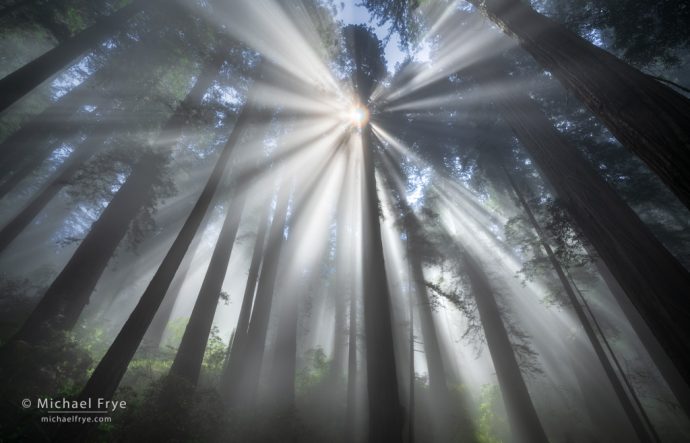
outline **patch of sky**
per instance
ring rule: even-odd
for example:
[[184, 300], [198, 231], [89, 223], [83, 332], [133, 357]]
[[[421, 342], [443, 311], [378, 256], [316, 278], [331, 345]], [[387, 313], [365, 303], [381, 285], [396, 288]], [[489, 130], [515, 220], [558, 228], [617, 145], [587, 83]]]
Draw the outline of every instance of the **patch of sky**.
[[[346, 25], [366, 25], [372, 28], [379, 39], [385, 43], [384, 52], [387, 66], [387, 70], [391, 73], [395, 72], [397, 66], [407, 58], [407, 54], [400, 50], [400, 39], [398, 33], [390, 33], [388, 26], [378, 26], [375, 20], [373, 20], [368, 10], [362, 5], [355, 2], [340, 2], [336, 9], [336, 19]], [[413, 55], [413, 60], [423, 63], [429, 62], [430, 58], [430, 48], [428, 43], [424, 42]]]
[[573, 128], [574, 124], [568, 120], [560, 120], [555, 123], [555, 126], [558, 131], [563, 133]]
[[52, 152], [48, 159], [49, 163], [56, 167], [63, 163], [74, 151], [74, 145], [67, 143], [62, 143]]
[[263, 149], [265, 156], [269, 156], [277, 149], [278, 145], [278, 141], [276, 137], [272, 137], [265, 139], [263, 143]]
[[594, 28], [587, 31], [583, 36], [589, 41], [596, 46], [601, 47], [605, 46], [604, 45], [603, 32], [599, 29]]
[[228, 86], [221, 86], [216, 81], [210, 89], [206, 93], [203, 98], [202, 103], [207, 104], [211, 102], [216, 102], [227, 107], [236, 108], [242, 101], [241, 96], [235, 88]]
[[[113, 195], [116, 193], [125, 182], [129, 174], [126, 172], [117, 172], [115, 178], [115, 182], [110, 186], [110, 190]], [[104, 209], [107, 205], [107, 201], [103, 207]]]
[[61, 74], [56, 77], [51, 83], [52, 97], [53, 101], [57, 100], [81, 84], [92, 75], [94, 71], [91, 66], [92, 57], [90, 55], [80, 59], [79, 61], [71, 66]]
[[94, 201], [86, 201], [78, 203], [75, 209], [66, 217], [61, 226], [53, 236], [51, 240], [60, 245], [66, 245], [83, 238], [88, 232], [94, 222], [99, 218], [101, 214], [109, 204], [111, 200], [125, 182], [131, 171], [128, 167], [128, 170], [116, 172], [114, 177], [108, 188], [111, 194], [106, 198], [101, 197]]
[[109, 50], [116, 48], [118, 46], [117, 41], [115, 38], [111, 38], [102, 43], [102, 45], [101, 46]]
[[413, 207], [416, 207], [422, 204], [426, 188], [429, 184], [432, 170], [430, 166], [422, 169], [416, 168], [411, 168], [411, 174], [408, 174], [408, 179], [406, 196], [405, 196], [407, 203]]

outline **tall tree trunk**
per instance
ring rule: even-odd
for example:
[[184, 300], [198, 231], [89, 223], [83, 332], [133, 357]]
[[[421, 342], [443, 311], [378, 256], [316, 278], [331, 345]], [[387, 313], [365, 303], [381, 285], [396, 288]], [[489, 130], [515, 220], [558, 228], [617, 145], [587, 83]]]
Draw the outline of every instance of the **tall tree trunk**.
[[[47, 290], [43, 297], [21, 328], [11, 340], [23, 340], [35, 343], [50, 336], [51, 330], [70, 330], [77, 321], [99, 279], [116, 248], [126, 233], [132, 220], [136, 217], [141, 209], [150, 199], [150, 193], [161, 160], [160, 156], [153, 153], [145, 153], [134, 166], [131, 174], [85, 237], [66, 265]], [[204, 94], [210, 85], [222, 62], [215, 58], [204, 70], [192, 89], [165, 126], [164, 134], [167, 128], [180, 130], [186, 113], [200, 105]], [[238, 120], [228, 143], [232, 147], [238, 137], [249, 109], [245, 109]]]
[[[525, 198], [509, 172], [504, 169], [509, 182], [527, 216], [530, 223], [537, 234], [539, 241], [565, 292], [571, 305], [611, 384], [618, 399], [640, 442], [646, 443], [654, 441], [652, 436], [654, 431], [649, 422], [645, 423], [640, 416], [644, 411], [637, 411], [630, 398], [627, 394], [623, 385], [607, 356], [602, 345], [597, 337], [596, 333], [574, 291], [562, 267], [548, 241], [548, 237], [537, 221]], [[626, 377], [624, 373], [620, 373], [621, 377]]]
[[363, 251], [362, 258], [363, 291], [367, 365], [367, 379], [369, 410], [369, 434], [368, 438], [370, 442], [401, 442], [404, 420], [398, 390], [398, 379], [394, 351], [389, 293], [384, 258], [379, 215], [379, 210], [371, 139], [373, 135], [370, 127], [362, 129], [363, 176], [364, 184], [362, 199], [363, 203], [362, 238]]
[[210, 263], [175, 358], [170, 370], [170, 374], [184, 379], [193, 385], [197, 385], [205, 351], [225, 276], [246, 200], [246, 191], [235, 192], [231, 199], [220, 234], [213, 252]]
[[233, 406], [254, 407], [266, 343], [270, 315], [273, 303], [274, 293], [281, 253], [284, 242], [284, 231], [289, 201], [290, 192], [288, 182], [284, 181], [281, 186], [264, 256], [264, 261], [258, 283], [256, 296], [249, 325], [247, 331], [245, 353], [240, 376], [239, 390], [233, 401]]
[[494, 293], [485, 274], [478, 263], [466, 252], [462, 251], [462, 259], [478, 309], [479, 315], [498, 380], [512, 432], [515, 437], [515, 441], [521, 443], [548, 443], [548, 440], [540, 422], [523, 378], [497, 304]]
[[268, 208], [268, 213], [261, 216], [249, 270], [237, 324], [232, 341], [229, 345], [228, 356], [220, 382], [220, 391], [230, 404], [239, 394], [242, 370], [246, 355], [247, 336], [254, 299], [266, 241], [266, 233], [271, 210], [270, 201], [265, 204]]
[[662, 376], [670, 388], [678, 403], [689, 416], [690, 414], [690, 387], [685, 381], [674, 362], [665, 351], [651, 330], [649, 325], [631, 302], [604, 262], [595, 255], [594, 259], [596, 267], [610, 291], [613, 295], [624, 314]]
[[495, 100], [502, 116], [511, 127], [542, 173], [564, 202], [571, 215], [623, 288], [631, 301], [649, 325], [687, 383], [690, 379], [690, 329], [687, 325], [690, 314], [690, 299], [684, 295], [684, 290], [690, 286], [690, 274], [663, 246], [644, 224], [637, 215], [603, 179], [574, 147], [566, 143], [533, 101], [525, 94], [514, 91]]
[[71, 38], [8, 75], [0, 80], [0, 113], [49, 78], [56, 74], [78, 56], [89, 50], [94, 48], [111, 35], [124, 26], [129, 19], [143, 9], [144, 2], [139, 0], [134, 1]]
[[[223, 176], [231, 155], [251, 116], [251, 105], [247, 104], [242, 110], [233, 130], [221, 153], [205, 186], [184, 224], [136, 306], [125, 323], [112, 344], [95, 369], [78, 398], [82, 400], [94, 398], [111, 399], [166, 293], [180, 264], [200, 226]], [[62, 425], [55, 439], [57, 442], [80, 441], [85, 438], [89, 429], [85, 426], [66, 426]]]
[[690, 208], [690, 183], [687, 172], [690, 168], [690, 100], [650, 76], [643, 73], [569, 31], [563, 26], [534, 11], [528, 3], [518, 0], [469, 0], [472, 4], [486, 11], [487, 15], [508, 33], [516, 37], [523, 48], [531, 54], [540, 65], [551, 72], [565, 87], [576, 95], [609, 129], [618, 140], [642, 159], [667, 185], [686, 206]]

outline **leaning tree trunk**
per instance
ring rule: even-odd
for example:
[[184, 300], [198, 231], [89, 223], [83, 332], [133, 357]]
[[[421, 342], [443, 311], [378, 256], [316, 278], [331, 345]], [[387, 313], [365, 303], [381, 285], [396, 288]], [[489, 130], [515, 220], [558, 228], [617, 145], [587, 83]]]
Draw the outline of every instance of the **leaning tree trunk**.
[[385, 266], [379, 216], [379, 210], [371, 140], [373, 136], [371, 129], [367, 127], [362, 130], [363, 186], [362, 266], [364, 313], [369, 414], [369, 442], [402, 442], [403, 416], [399, 396], [391, 317], [390, 297]]
[[[649, 422], [645, 423], [641, 417], [646, 418], [644, 410], [637, 410], [627, 393], [613, 366], [609, 360], [599, 339], [563, 269], [548, 241], [548, 237], [539, 224], [521, 191], [508, 171], [504, 169], [509, 182], [530, 223], [537, 234], [539, 241], [567, 296], [569, 302], [574, 311], [612, 386], [619, 402], [626, 414], [640, 442], [646, 443], [654, 441], [652, 435], [654, 431]], [[621, 377], [626, 378], [625, 373], [621, 372]]]
[[234, 192], [218, 239], [216, 244], [203, 282], [175, 358], [170, 370], [170, 374], [184, 379], [193, 385], [197, 384], [207, 343], [229, 262], [246, 199], [246, 191]]
[[690, 100], [670, 88], [569, 31], [561, 25], [534, 11], [526, 2], [519, 0], [469, 0], [472, 4], [486, 11], [487, 15], [508, 33], [514, 35], [525, 50], [529, 52], [542, 67], [550, 71], [565, 87], [576, 95], [609, 129], [618, 140], [642, 159], [667, 185], [686, 206], [690, 209], [690, 180], [687, 172], [690, 168]]
[[[134, 166], [131, 174], [85, 237], [66, 265], [47, 290], [43, 297], [21, 328], [11, 340], [23, 340], [35, 343], [50, 336], [52, 330], [64, 331], [72, 329], [89, 300], [90, 296], [116, 248], [126, 233], [131, 222], [150, 199], [150, 194], [161, 160], [160, 156], [153, 153], [145, 153]], [[189, 109], [193, 109], [200, 105], [204, 94], [210, 85], [222, 62], [220, 58], [214, 58], [199, 76], [197, 82], [163, 129], [178, 129]], [[240, 115], [230, 140], [235, 140], [239, 135], [244, 119]], [[249, 111], [244, 109], [243, 115]]]
[[272, 308], [279, 263], [284, 240], [283, 236], [289, 202], [290, 191], [288, 182], [284, 180], [282, 184], [265, 251], [264, 258], [250, 321], [247, 330], [246, 344], [244, 350], [244, 359], [241, 363], [241, 367], [237, 383], [238, 390], [230, 401], [234, 407], [252, 408], [255, 404], [256, 396], [266, 343], [270, 314]]
[[[690, 286], [690, 274], [663, 246], [636, 214], [602, 178], [579, 152], [562, 138], [534, 102], [525, 94], [515, 91], [496, 99], [495, 104], [539, 169], [565, 204], [570, 214], [623, 288], [631, 301], [649, 325], [687, 383], [690, 379], [690, 329], [687, 325], [690, 314], [690, 300], [684, 293]], [[679, 399], [686, 408], [687, 402]], [[673, 378], [664, 376], [670, 382]]]
[[87, 51], [94, 48], [111, 35], [124, 26], [129, 19], [143, 9], [144, 2], [139, 0], [134, 1], [71, 38], [8, 75], [0, 80], [0, 113], [38, 86], [43, 82], [57, 73], [77, 57]]
[[486, 275], [478, 264], [468, 253], [462, 251], [462, 260], [468, 277], [488, 346], [494, 366], [503, 398], [511, 429], [517, 443], [548, 443], [548, 439], [540, 422], [525, 383], [506, 329], [492, 288]]
[[233, 338], [229, 346], [227, 360], [220, 381], [220, 391], [229, 404], [238, 394], [240, 386], [242, 367], [246, 357], [246, 349], [247, 335], [254, 298], [264, 251], [266, 235], [271, 206], [269, 200], [265, 205], [268, 209], [268, 213], [261, 216], [257, 231], [255, 243], [239, 315]]

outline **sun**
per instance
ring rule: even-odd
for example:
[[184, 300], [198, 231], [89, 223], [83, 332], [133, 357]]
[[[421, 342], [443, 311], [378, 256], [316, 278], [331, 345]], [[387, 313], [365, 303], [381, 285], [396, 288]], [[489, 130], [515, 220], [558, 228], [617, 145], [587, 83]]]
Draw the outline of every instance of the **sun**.
[[356, 104], [351, 107], [349, 114], [350, 123], [358, 128], [361, 128], [367, 124], [369, 119], [369, 112], [366, 107]]

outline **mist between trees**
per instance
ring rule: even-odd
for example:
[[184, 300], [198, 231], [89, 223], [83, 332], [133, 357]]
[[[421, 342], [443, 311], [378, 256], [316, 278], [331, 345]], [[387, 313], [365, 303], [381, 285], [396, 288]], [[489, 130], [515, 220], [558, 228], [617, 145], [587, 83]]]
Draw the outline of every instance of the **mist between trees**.
[[[0, 2], [0, 428], [1, 441], [110, 442], [399, 442], [550, 443], [684, 442], [690, 440], [690, 125], [688, 27], [690, 8], [688, 1], [520, 0], [365, 0], [360, 3], [316, 0], [234, 2], [227, 0], [4, 0]], [[47, 421], [47, 399], [68, 404], [123, 404], [101, 420]]]

